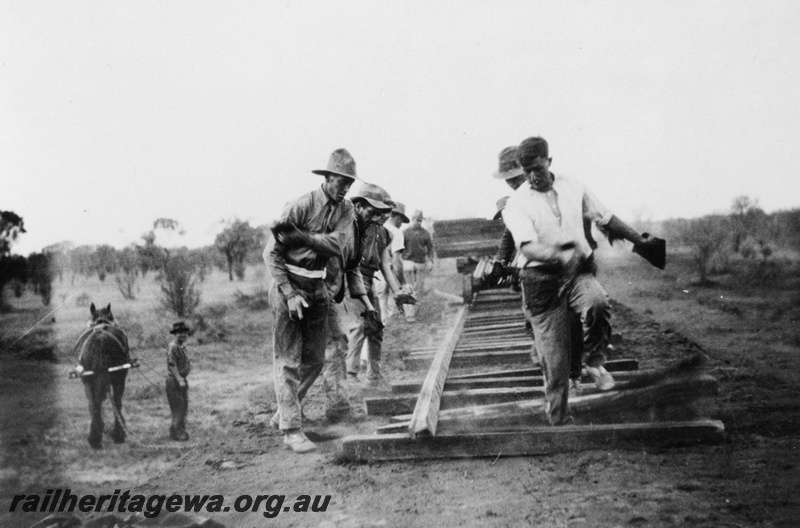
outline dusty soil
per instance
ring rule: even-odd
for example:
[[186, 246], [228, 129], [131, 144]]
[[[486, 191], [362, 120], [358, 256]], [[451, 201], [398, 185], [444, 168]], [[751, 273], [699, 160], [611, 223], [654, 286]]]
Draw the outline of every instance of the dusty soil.
[[[8, 500], [14, 493], [44, 493], [45, 489], [70, 486], [73, 492], [107, 494], [118, 488], [144, 494], [220, 494], [230, 501], [241, 495], [287, 495], [331, 495], [326, 512], [282, 512], [268, 519], [261, 512], [203, 514], [227, 526], [800, 526], [800, 410], [797, 387], [800, 374], [800, 271], [789, 261], [768, 272], [741, 270], [718, 278], [715, 286], [695, 287], [686, 256], [673, 255], [665, 273], [654, 270], [633, 255], [605, 250], [600, 258], [601, 280], [614, 302], [614, 325], [624, 338], [613, 355], [637, 358], [642, 368], [659, 366], [701, 348], [709, 357], [709, 369], [720, 381], [720, 395], [706, 404], [706, 415], [724, 421], [728, 436], [725, 445], [670, 449], [657, 452], [614, 450], [531, 457], [490, 456], [482, 459], [346, 464], [337, 460], [337, 439], [351, 434], [370, 433], [386, 420], [365, 417], [357, 405], [366, 392], [353, 390], [354, 419], [330, 426], [323, 422], [320, 388], [313, 389], [305, 408], [311, 436], [319, 442], [320, 451], [302, 456], [286, 452], [267, 422], [275, 404], [269, 372], [269, 319], [267, 312], [232, 306], [206, 318], [229, 335], [189, 344], [196, 370], [191, 377], [190, 442], [181, 445], [166, 438], [168, 410], [158, 389], [132, 374], [126, 408], [131, 437], [125, 446], [109, 445], [100, 454], [85, 447], [86, 415], [76, 389], [54, 374], [53, 392], [42, 396], [31, 413], [9, 405], [6, 374], [3, 379], [3, 424], [15, 422], [14, 433], [5, 433], [0, 523], [4, 526], [31, 526], [42, 514], [8, 514]], [[439, 297], [429, 296], [415, 326], [394, 318], [386, 331], [387, 373], [392, 380], [421, 377], [424, 373], [402, 370], [401, 350], [431, 345], [443, 334], [456, 310]], [[57, 427], [38, 429], [48, 436], [33, 442], [20, 424], [58, 407]], [[440, 262], [432, 283], [441, 290], [456, 293], [461, 286], [452, 261]], [[155, 363], [159, 348], [142, 346], [140, 354]], [[156, 369], [147, 376], [160, 384], [164, 376]]]

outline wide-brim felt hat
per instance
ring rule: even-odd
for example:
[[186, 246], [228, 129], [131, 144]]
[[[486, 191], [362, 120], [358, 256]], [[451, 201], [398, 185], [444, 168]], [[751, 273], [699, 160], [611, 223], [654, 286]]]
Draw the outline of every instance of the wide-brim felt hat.
[[392, 210], [392, 206], [384, 202], [389, 194], [381, 187], [373, 184], [363, 183], [359, 188], [351, 197], [351, 201], [359, 199], [365, 200], [370, 205], [379, 211], [388, 212]]
[[507, 201], [509, 197], [506, 196], [499, 199], [496, 203], [496, 212], [492, 220], [499, 220], [502, 216], [502, 212], [506, 205]]
[[517, 146], [511, 146], [503, 149], [498, 156], [498, 171], [493, 173], [493, 178], [506, 180], [515, 177], [525, 175], [517, 159]]
[[325, 176], [330, 175], [341, 176], [353, 179], [359, 179], [356, 172], [356, 162], [350, 153], [345, 148], [341, 148], [334, 151], [331, 155], [326, 169], [312, 170], [312, 173]]
[[186, 333], [190, 333], [191, 329], [187, 326], [185, 322], [181, 321], [172, 324], [172, 328], [170, 331], [171, 334]]
[[403, 224], [410, 223], [410, 219], [406, 214], [406, 208], [404, 204], [400, 202], [396, 202], [391, 212], [400, 216]]

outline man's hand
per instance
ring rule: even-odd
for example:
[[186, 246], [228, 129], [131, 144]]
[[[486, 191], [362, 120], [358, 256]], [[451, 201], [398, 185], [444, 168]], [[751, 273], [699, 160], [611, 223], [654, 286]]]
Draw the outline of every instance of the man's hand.
[[377, 311], [375, 310], [367, 310], [361, 314], [364, 320], [364, 334], [370, 338], [377, 336], [383, 330], [384, 326]]
[[288, 222], [280, 222], [272, 227], [272, 232], [278, 242], [287, 247], [298, 247], [306, 244], [306, 233], [298, 228], [293, 224]]
[[566, 273], [577, 266], [575, 266], [580, 257], [578, 250], [577, 252], [576, 244], [572, 241], [556, 243], [553, 249], [553, 263], [559, 265]]
[[303, 319], [303, 308], [308, 308], [308, 304], [302, 296], [298, 294], [291, 297], [287, 299], [287, 303], [288, 307], [290, 320], [299, 321]]
[[492, 264], [492, 268], [489, 274], [495, 281], [498, 281], [505, 276], [507, 272], [506, 270], [506, 266], [504, 262], [500, 260], [494, 260]]
[[642, 236], [643, 241], [633, 245], [633, 251], [641, 256], [654, 266], [662, 270], [665, 268], [666, 260], [666, 240], [653, 236], [648, 233], [643, 233]]

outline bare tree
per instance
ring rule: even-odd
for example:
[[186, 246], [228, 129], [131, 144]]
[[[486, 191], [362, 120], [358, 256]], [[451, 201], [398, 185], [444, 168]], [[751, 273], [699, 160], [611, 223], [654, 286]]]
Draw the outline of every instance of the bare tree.
[[[734, 253], [739, 253], [743, 242], [749, 237], [754, 237], [758, 235], [761, 225], [765, 223], [766, 213], [758, 206], [758, 200], [745, 195], [742, 195], [735, 198], [731, 207], [731, 221], [732, 249]], [[762, 239], [758, 244], [762, 246], [766, 243]]]
[[194, 266], [189, 257], [185, 252], [170, 255], [158, 279], [161, 285], [162, 296], [161, 301], [165, 308], [175, 313], [179, 317], [185, 317], [191, 315], [200, 302], [200, 294], [196, 287], [197, 280]]
[[681, 221], [678, 227], [680, 240], [686, 245], [692, 248], [695, 268], [699, 275], [699, 284], [708, 284], [709, 265], [713, 258], [725, 250], [730, 229], [727, 217], [716, 215], [712, 215], [694, 219]]
[[93, 270], [97, 275], [101, 282], [104, 281], [107, 275], [116, 271], [116, 249], [109, 245], [105, 244], [99, 246], [96, 248], [92, 257], [92, 264]]
[[115, 278], [119, 290], [125, 299], [131, 300], [135, 299], [135, 286], [140, 267], [139, 256], [136, 250], [136, 246], [132, 245], [123, 249], [122, 251], [117, 252], [117, 271]]

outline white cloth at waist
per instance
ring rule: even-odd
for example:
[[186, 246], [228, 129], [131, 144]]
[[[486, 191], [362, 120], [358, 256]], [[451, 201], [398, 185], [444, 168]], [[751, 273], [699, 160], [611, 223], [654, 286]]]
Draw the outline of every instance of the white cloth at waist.
[[289, 272], [295, 275], [308, 278], [326, 279], [326, 269], [324, 268], [321, 270], [309, 270], [301, 267], [286, 263], [286, 267]]

